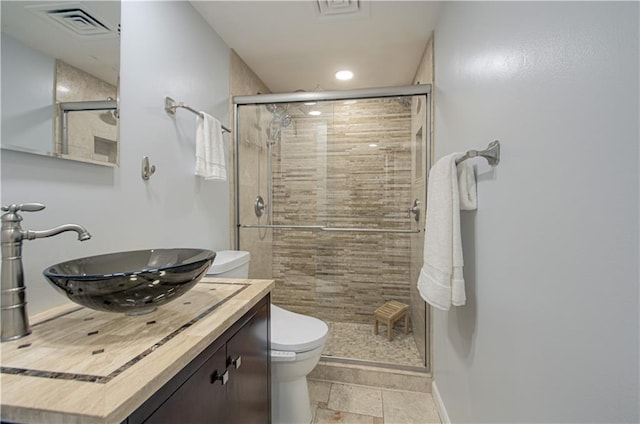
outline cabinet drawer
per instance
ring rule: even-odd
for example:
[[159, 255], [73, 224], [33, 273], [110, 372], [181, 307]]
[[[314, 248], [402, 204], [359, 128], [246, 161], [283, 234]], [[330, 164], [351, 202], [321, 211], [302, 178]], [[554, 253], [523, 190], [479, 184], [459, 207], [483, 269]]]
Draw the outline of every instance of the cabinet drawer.
[[[226, 348], [222, 345], [211, 358], [168, 399], [143, 423], [148, 424], [200, 423], [204, 422], [217, 423], [227, 423], [225, 403], [226, 403], [226, 377], [229, 373], [226, 369]], [[203, 421], [204, 416], [207, 420]]]

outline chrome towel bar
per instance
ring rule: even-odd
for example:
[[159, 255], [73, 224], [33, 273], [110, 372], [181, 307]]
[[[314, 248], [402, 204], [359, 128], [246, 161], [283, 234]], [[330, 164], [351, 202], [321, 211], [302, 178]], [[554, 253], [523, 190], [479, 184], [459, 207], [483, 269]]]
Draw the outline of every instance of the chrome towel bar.
[[289, 229], [312, 230], [318, 230], [328, 232], [356, 232], [379, 233], [418, 233], [422, 230], [417, 229], [413, 230], [393, 229], [362, 228], [336, 227], [327, 227], [319, 225], [278, 225], [256, 224], [241, 224], [240, 228], [256, 228], [279, 229]]
[[330, 227], [323, 227], [320, 231], [335, 232], [356, 232], [379, 233], [418, 233], [421, 231], [417, 229], [413, 230], [389, 229], [364, 228], [352, 228]]
[[482, 157], [486, 158], [488, 162], [491, 166], [497, 166], [500, 160], [500, 144], [498, 140], [496, 140], [489, 143], [488, 148], [482, 151], [472, 150], [467, 151], [465, 155], [460, 158], [456, 160], [456, 165], [467, 159], [475, 157]]
[[[177, 103], [175, 100], [170, 97], [165, 97], [165, 109], [166, 113], [173, 116], [176, 112], [176, 108], [182, 108], [202, 117], [203, 117], [202, 113], [192, 108], [184, 102]], [[232, 132], [225, 126], [221, 125], [223, 131], [228, 133]]]

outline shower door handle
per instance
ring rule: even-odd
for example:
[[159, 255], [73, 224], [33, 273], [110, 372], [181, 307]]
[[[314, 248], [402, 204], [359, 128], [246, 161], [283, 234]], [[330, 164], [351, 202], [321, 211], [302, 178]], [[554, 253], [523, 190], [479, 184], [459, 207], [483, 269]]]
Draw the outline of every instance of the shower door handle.
[[421, 203], [419, 199], [415, 199], [413, 204], [411, 208], [408, 209], [410, 218], [412, 216], [415, 221], [419, 223], [420, 215], [420, 205]]
[[354, 232], [377, 233], [417, 233], [422, 232], [418, 229], [401, 229], [379, 228], [367, 228], [345, 227], [327, 227], [319, 225], [282, 225], [260, 224], [239, 224], [239, 228], [260, 228], [281, 229], [304, 230], [317, 230], [327, 232]]

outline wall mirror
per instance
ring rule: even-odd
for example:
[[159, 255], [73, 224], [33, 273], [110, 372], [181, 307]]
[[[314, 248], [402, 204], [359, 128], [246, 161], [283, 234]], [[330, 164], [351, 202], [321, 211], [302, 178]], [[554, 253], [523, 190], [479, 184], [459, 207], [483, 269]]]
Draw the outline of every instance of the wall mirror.
[[107, 166], [119, 166], [119, 95], [118, 91], [120, 48], [120, 1], [90, 1], [70, 2], [1, 0], [2, 33], [1, 38], [1, 148]]

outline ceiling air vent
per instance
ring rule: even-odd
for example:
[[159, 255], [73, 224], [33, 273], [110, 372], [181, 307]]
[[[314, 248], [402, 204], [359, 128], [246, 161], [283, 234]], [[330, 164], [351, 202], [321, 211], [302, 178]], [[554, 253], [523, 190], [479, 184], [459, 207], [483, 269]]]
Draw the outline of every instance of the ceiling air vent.
[[70, 8], [68, 9], [59, 9], [47, 11], [47, 14], [50, 18], [56, 21], [75, 33], [82, 36], [104, 35], [111, 32], [109, 28], [86, 11], [79, 8]]
[[325, 16], [331, 16], [355, 13], [360, 11], [360, 7], [359, 0], [317, 0], [318, 5], [319, 7], [320, 15]]
[[44, 4], [24, 7], [39, 15], [50, 22], [60, 25], [66, 30], [78, 36], [85, 37], [100, 37], [117, 35], [106, 22], [82, 3], [68, 3]]

